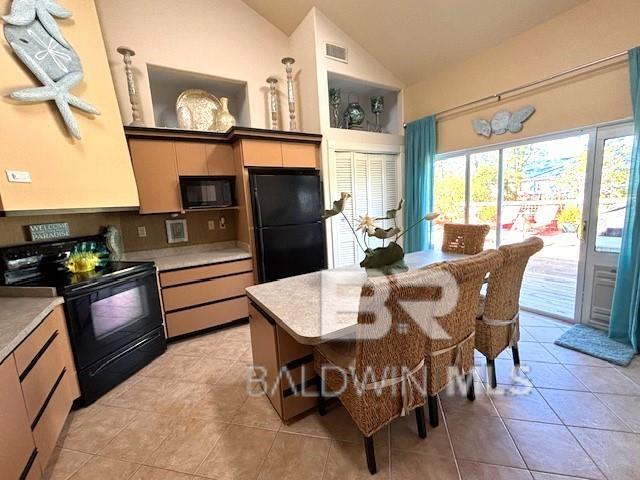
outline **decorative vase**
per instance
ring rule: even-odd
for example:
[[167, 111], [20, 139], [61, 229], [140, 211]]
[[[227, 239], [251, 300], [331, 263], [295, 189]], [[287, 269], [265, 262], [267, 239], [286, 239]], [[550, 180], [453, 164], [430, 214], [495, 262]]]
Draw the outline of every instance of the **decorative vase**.
[[404, 260], [404, 251], [402, 247], [395, 242], [390, 242], [389, 245], [373, 249], [367, 249], [365, 253], [365, 258], [360, 262], [360, 266], [365, 268], [369, 276], [382, 275], [388, 275], [405, 272], [409, 269]]
[[365, 118], [365, 112], [359, 103], [356, 96], [356, 101], [352, 102], [349, 98], [349, 103], [344, 114], [345, 124], [345, 128], [352, 128], [360, 126], [363, 122]]
[[215, 132], [225, 132], [232, 127], [236, 125], [236, 120], [234, 116], [229, 112], [228, 107], [228, 97], [221, 97], [220, 102], [222, 107], [220, 111], [218, 112], [213, 124], [211, 130]]

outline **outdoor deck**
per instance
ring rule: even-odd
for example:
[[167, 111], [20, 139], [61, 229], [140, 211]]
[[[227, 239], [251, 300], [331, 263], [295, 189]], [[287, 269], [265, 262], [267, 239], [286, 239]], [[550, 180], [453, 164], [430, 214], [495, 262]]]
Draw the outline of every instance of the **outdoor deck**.
[[577, 261], [544, 257], [533, 257], [530, 262], [525, 275], [521, 292], [520, 303], [523, 308], [547, 313], [550, 315], [573, 319], [574, 315], [575, 296], [577, 279]]

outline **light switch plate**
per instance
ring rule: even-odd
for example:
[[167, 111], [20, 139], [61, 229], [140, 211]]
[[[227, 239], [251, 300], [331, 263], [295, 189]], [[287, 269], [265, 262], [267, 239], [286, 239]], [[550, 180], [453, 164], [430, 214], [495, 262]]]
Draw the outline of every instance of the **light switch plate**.
[[215, 230], [216, 228], [216, 224], [215, 220], [209, 220], [208, 223], [208, 229], [211, 230]]
[[9, 182], [20, 183], [31, 183], [32, 181], [31, 177], [30, 172], [26, 171], [6, 170], [6, 174]]
[[219, 225], [221, 230], [227, 229], [226, 228], [225, 217], [223, 216], [221, 216], [219, 220]]
[[143, 238], [147, 236], [146, 227], [144, 226], [139, 226], [138, 228], [137, 226], [138, 237]]

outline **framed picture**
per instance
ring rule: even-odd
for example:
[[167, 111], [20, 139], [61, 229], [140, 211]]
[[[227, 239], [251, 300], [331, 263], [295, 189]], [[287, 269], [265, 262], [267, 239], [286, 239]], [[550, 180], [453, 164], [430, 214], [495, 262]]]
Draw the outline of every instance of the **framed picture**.
[[180, 219], [176, 220], [165, 220], [166, 225], [167, 237], [168, 243], [172, 244], [173, 243], [188, 242], [188, 238], [187, 219]]

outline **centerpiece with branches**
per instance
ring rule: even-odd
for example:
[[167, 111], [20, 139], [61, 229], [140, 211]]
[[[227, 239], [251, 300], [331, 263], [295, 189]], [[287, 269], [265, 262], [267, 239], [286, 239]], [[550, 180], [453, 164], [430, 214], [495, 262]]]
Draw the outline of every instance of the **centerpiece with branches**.
[[[404, 250], [398, 242], [404, 235], [424, 221], [432, 221], [438, 217], [439, 213], [428, 213], [403, 231], [398, 226], [397, 217], [403, 206], [404, 202], [401, 198], [397, 208], [388, 210], [384, 217], [374, 217], [367, 214], [360, 216], [355, 228], [344, 213], [345, 204], [351, 196], [348, 192], [342, 192], [340, 199], [333, 202], [333, 208], [324, 212], [322, 218], [326, 220], [338, 215], [342, 216], [352, 231], [358, 246], [366, 257], [360, 262], [360, 266], [365, 268], [369, 271], [375, 271], [386, 275], [407, 271], [408, 267], [404, 261]], [[370, 243], [372, 237], [382, 241], [382, 247], [371, 248]], [[379, 226], [380, 222], [393, 221], [393, 226], [385, 229]]]

